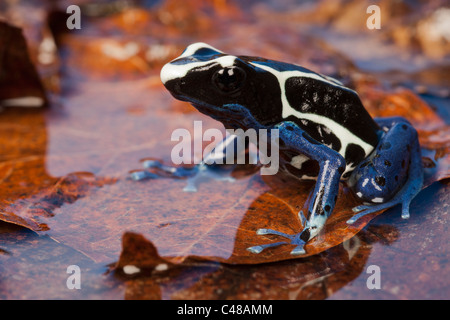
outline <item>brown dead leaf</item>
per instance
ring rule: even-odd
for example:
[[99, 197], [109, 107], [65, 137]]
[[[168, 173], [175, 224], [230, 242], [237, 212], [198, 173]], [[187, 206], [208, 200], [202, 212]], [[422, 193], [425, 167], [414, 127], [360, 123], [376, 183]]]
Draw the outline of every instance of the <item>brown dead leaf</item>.
[[3, 70], [0, 74], [0, 107], [18, 104], [20, 106], [28, 106], [29, 103], [23, 102], [22, 104], [18, 102], [13, 103], [13, 99], [22, 98], [27, 98], [33, 100], [32, 106], [42, 107], [46, 101], [46, 95], [40, 79], [35, 67], [29, 58], [27, 44], [21, 29], [13, 26], [0, 20], [0, 70]]
[[[20, 55], [25, 55], [28, 53], [33, 65], [25, 64], [10, 63], [5, 74], [9, 75], [13, 74], [25, 76], [30, 74], [32, 80], [36, 76], [29, 73], [35, 68], [39, 74], [40, 80], [45, 88], [47, 96], [52, 93], [58, 93], [60, 90], [60, 61], [54, 37], [47, 22], [47, 17], [50, 4], [42, 1], [18, 0], [16, 1], [5, 1], [0, 10], [0, 20], [3, 19], [16, 28], [20, 28], [26, 41], [26, 49], [21, 48]], [[2, 41], [2, 45], [5, 44], [4, 48], [13, 48], [19, 43], [21, 35], [16, 35], [13, 37], [15, 44]], [[19, 88], [21, 84], [17, 84], [15, 88]], [[20, 64], [20, 73], [18, 68]]]
[[[264, 251], [259, 254], [250, 253], [246, 248], [264, 243], [280, 241], [277, 236], [258, 236], [255, 231], [260, 228], [273, 228], [292, 235], [303, 229], [297, 216], [297, 204], [306, 202], [306, 198], [313, 188], [313, 184], [294, 181], [280, 181], [278, 177], [273, 177], [269, 183], [271, 189], [258, 197], [252, 202], [244, 207], [241, 203], [247, 203], [253, 196], [254, 190], [265, 190], [265, 183], [257, 179], [253, 178], [243, 196], [233, 205], [232, 209], [246, 210], [245, 215], [240, 219], [241, 215], [239, 211], [231, 210], [223, 213], [218, 222], [210, 226], [200, 235], [200, 239], [192, 239], [192, 244], [185, 243], [182, 253], [173, 256], [165, 255], [163, 263], [159, 258], [154, 259], [155, 252], [153, 248], [147, 252], [137, 254], [140, 250], [134, 250], [135, 242], [128, 246], [130, 237], [140, 243], [149, 241], [143, 239], [141, 235], [124, 235], [122, 254], [117, 266], [122, 267], [126, 264], [147, 268], [161, 263], [182, 264], [192, 260], [218, 261], [229, 264], [255, 264], [294, 259], [299, 257], [291, 255], [292, 245], [287, 245]], [[323, 233], [305, 246], [307, 253], [302, 258], [318, 254], [351, 238], [361, 230], [370, 220], [381, 212], [362, 218], [353, 225], [349, 226], [346, 222], [353, 214], [351, 208], [358, 205], [358, 201], [350, 195], [348, 190], [341, 188], [341, 195], [336, 205], [335, 212], [327, 222]], [[133, 260], [131, 252], [136, 252], [137, 258]], [[233, 238], [234, 247], [228, 246]], [[175, 234], [184, 233], [183, 229], [179, 230]], [[141, 262], [143, 255], [145, 263]]]
[[[25, 46], [18, 34], [5, 40], [8, 45], [0, 48], [0, 65], [9, 81], [0, 81], [0, 92], [17, 95], [31, 94], [28, 83], [39, 74], [47, 90], [51, 90], [51, 108], [44, 110], [5, 109], [0, 112], [0, 221], [0, 241], [0, 299], [48, 298], [211, 299], [242, 299], [403, 298], [444, 297], [448, 290], [442, 280], [448, 278], [448, 263], [445, 256], [450, 242], [447, 235], [448, 182], [432, 183], [450, 177], [449, 128], [436, 111], [410, 90], [382, 88], [376, 78], [358, 72], [355, 62], [331, 48], [328, 38], [298, 24], [297, 12], [275, 13], [233, 4], [228, 1], [146, 1], [147, 7], [119, 7], [115, 4], [129, 1], [53, 1], [13, 0], [1, 5], [9, 23], [22, 28], [31, 57], [24, 59]], [[230, 53], [256, 55], [299, 64], [339, 79], [355, 87], [373, 116], [405, 116], [418, 129], [424, 158], [427, 188], [413, 202], [410, 221], [403, 221], [395, 209], [389, 214], [376, 213], [349, 227], [345, 222], [352, 214], [351, 208], [360, 203], [341, 185], [337, 206], [321, 235], [306, 246], [307, 254], [299, 260], [290, 255], [291, 245], [269, 249], [256, 256], [245, 249], [251, 246], [284, 240], [276, 236], [257, 236], [257, 228], [271, 228], [292, 234], [302, 230], [296, 213], [305, 208], [314, 183], [294, 181], [283, 176], [263, 177], [241, 165], [233, 172], [234, 182], [200, 180], [197, 193], [182, 192], [186, 180], [157, 179], [137, 182], [129, 179], [129, 172], [140, 168], [140, 160], [154, 157], [170, 165], [170, 154], [175, 142], [171, 142], [171, 133], [177, 128], [187, 128], [192, 135], [193, 122], [202, 120], [204, 128], [221, 128], [220, 124], [202, 115], [188, 104], [176, 101], [164, 90], [159, 78], [159, 67], [180, 53], [187, 44], [202, 40]], [[339, 7], [326, 0], [319, 17], [309, 14], [312, 21], [329, 21], [340, 29], [366, 21], [352, 9], [362, 7], [352, 1], [339, 18]], [[68, 276], [60, 270], [74, 263], [82, 267], [83, 289], [75, 293], [63, 286]], [[379, 265], [383, 271], [383, 290], [367, 290], [364, 269], [369, 264]], [[70, 3], [82, 6], [82, 30], [67, 31], [65, 10]], [[446, 97], [445, 70], [439, 64], [429, 72], [441, 97]], [[413, 79], [411, 88], [417, 78], [397, 70], [388, 79], [390, 84], [404, 77]], [[10, 86], [12, 75], [22, 77], [20, 85]], [[115, 272], [105, 275], [105, 264], [112, 262]], [[373, 49], [373, 41], [351, 50]], [[63, 91], [53, 89], [58, 87], [60, 62]], [[401, 39], [414, 39], [403, 29]], [[15, 58], [26, 61], [17, 66]], [[370, 53], [375, 57], [380, 51]]]
[[[245, 265], [213, 264], [190, 257], [181, 262], [175, 262], [170, 258], [159, 256], [151, 242], [138, 234], [132, 233], [125, 233], [123, 237], [123, 243], [132, 243], [132, 245], [124, 245], [124, 249], [118, 262], [115, 266], [115, 276], [124, 279], [127, 286], [125, 299], [160, 298], [162, 292], [171, 299], [321, 299], [329, 297], [359, 276], [367, 262], [372, 250], [372, 244], [379, 242], [385, 245], [390, 245], [395, 242], [398, 236], [398, 231], [392, 226], [383, 225], [371, 227], [361, 232], [351, 239], [320, 254], [301, 259], [265, 264], [263, 269], [258, 265]], [[144, 248], [148, 249], [145, 254]]]
[[[448, 277], [447, 259], [442, 253], [448, 251], [449, 244], [445, 214], [449, 196], [447, 181], [443, 188], [433, 187], [425, 191], [426, 195], [419, 198], [420, 203], [413, 207], [411, 219], [405, 223], [399, 215], [381, 215], [375, 221], [349, 240], [322, 253], [305, 258], [261, 265], [239, 265], [217, 264], [187, 258], [181, 263], [175, 264], [167, 257], [155, 256], [166, 261], [148, 268], [140, 267], [136, 260], [127, 260], [127, 257], [143, 256], [143, 251], [133, 251], [150, 245], [150, 241], [138, 234], [124, 233], [124, 240], [140, 243], [139, 245], [125, 246], [120, 261], [121, 265], [134, 266], [128, 270], [136, 272], [125, 273], [122, 267], [116, 268], [114, 275], [126, 284], [125, 299], [155, 298], [176, 299], [331, 299], [411, 299], [418, 297], [439, 298], [448, 292], [444, 279]], [[367, 290], [367, 266], [377, 264], [382, 271], [383, 290]], [[426, 210], [426, 214], [421, 214], [421, 210]], [[438, 273], [440, 277], [433, 277]]]
[[[92, 41], [86, 41], [86, 34], [66, 35], [62, 42], [68, 52], [65, 62], [68, 66], [65, 83], [70, 90], [62, 93], [63, 106], [35, 114], [16, 111], [2, 114], [1, 156], [0, 169], [0, 218], [44, 233], [102, 263], [116, 261], [121, 251], [136, 244], [120, 241], [124, 232], [134, 232], [151, 241], [161, 256], [177, 263], [193, 258], [237, 264], [254, 264], [295, 258], [289, 254], [290, 246], [274, 248], [256, 256], [246, 250], [249, 246], [275, 241], [277, 237], [257, 236], [254, 232], [259, 228], [270, 228], [291, 233], [299, 232], [301, 228], [297, 216], [312, 188], [311, 184], [287, 180], [277, 177], [261, 179], [258, 175], [242, 175], [234, 182], [202, 181], [197, 193], [181, 192], [186, 182], [182, 180], [160, 179], [136, 182], [129, 179], [128, 172], [138, 167], [141, 159], [153, 157], [170, 164], [170, 153], [175, 143], [170, 140], [171, 134], [176, 128], [187, 128], [192, 133], [193, 121], [202, 120], [205, 129], [221, 125], [197, 112], [184, 112], [180, 105], [173, 107], [173, 100], [161, 85], [154, 85], [157, 72], [142, 56], [148, 49], [124, 33], [119, 39], [105, 36], [105, 32], [121, 26], [126, 15], [122, 13], [92, 24]], [[352, 64], [292, 27], [281, 27], [260, 23], [234, 25], [224, 24], [217, 30], [203, 30], [206, 38], [224, 35], [225, 50], [237, 48], [244, 54], [259, 48], [255, 54], [292, 62], [309, 61], [308, 65], [321, 65], [325, 61], [332, 61], [330, 69], [334, 74]], [[416, 122], [423, 138], [445, 146], [446, 136], [440, 137], [437, 132], [426, 137], [422, 132], [440, 131], [444, 123], [432, 110], [412, 93], [380, 94], [368, 87], [366, 99], [373, 102], [372, 115], [389, 110], [382, 114], [402, 115]], [[358, 233], [376, 214], [366, 217], [353, 226], [345, 224], [357, 202], [346, 189], [342, 188], [338, 204], [322, 235], [306, 246], [308, 255], [317, 254], [338, 245]], [[130, 41], [132, 50], [138, 44], [138, 51], [121, 61], [105, 54], [102, 45], [111, 44], [127, 54]], [[173, 31], [165, 35], [179, 46], [183, 28], [170, 22], [150, 20], [149, 25], [154, 23]], [[448, 157], [440, 156], [436, 161], [434, 181], [448, 175]], [[208, 16], [208, 20], [192, 23], [194, 28], [204, 28], [215, 21]], [[142, 26], [151, 15], [142, 15], [137, 11], [135, 23]], [[126, 259], [130, 264], [145, 261], [145, 254], [143, 259], [130, 257]], [[182, 16], [193, 12], [184, 7], [186, 12], [173, 12]], [[148, 78], [136, 81], [135, 73]], [[156, 37], [151, 45], [158, 45], [161, 39]], [[298, 48], [301, 43], [306, 48], [299, 53]], [[98, 76], [109, 81], [94, 81]], [[152, 246], [145, 246], [153, 256]], [[256, 37], [248, 39], [251, 32]], [[163, 11], [158, 11], [159, 20]]]

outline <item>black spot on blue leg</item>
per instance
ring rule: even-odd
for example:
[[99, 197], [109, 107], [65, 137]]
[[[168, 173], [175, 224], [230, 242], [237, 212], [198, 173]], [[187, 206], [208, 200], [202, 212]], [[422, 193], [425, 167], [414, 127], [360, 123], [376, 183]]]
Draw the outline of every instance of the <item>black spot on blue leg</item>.
[[310, 233], [309, 229], [305, 229], [302, 233], [301, 232], [300, 239], [304, 241], [305, 243], [309, 241]]
[[[385, 133], [380, 136], [381, 141], [374, 154], [370, 156], [370, 164], [365, 168], [362, 166], [358, 167], [355, 176], [356, 177], [355, 184], [352, 188], [360, 198], [368, 202], [372, 200], [377, 200], [374, 205], [359, 206], [353, 209], [359, 213], [348, 222], [352, 223], [361, 217], [367, 214], [391, 207], [397, 204], [402, 204], [402, 217], [409, 217], [409, 203], [419, 190], [423, 180], [420, 164], [420, 155], [417, 138], [417, 133], [412, 126], [403, 119], [398, 118], [390, 121], [392, 123], [381, 125], [386, 127]], [[374, 155], [380, 154], [379, 159]], [[374, 170], [366, 170], [371, 168], [372, 166]], [[385, 123], [386, 119], [381, 121]], [[368, 181], [372, 183], [363, 183]]]
[[375, 178], [376, 185], [377, 184], [380, 186], [385, 186], [386, 180], [385, 178], [381, 176], [378, 176], [376, 177]]

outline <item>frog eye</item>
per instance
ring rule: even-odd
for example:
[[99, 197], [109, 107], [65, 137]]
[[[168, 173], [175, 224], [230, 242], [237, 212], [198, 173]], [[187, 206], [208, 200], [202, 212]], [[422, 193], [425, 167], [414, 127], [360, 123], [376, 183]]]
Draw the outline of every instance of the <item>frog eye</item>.
[[242, 87], [246, 78], [246, 73], [241, 68], [233, 66], [234, 67], [226, 67], [215, 72], [212, 78], [214, 85], [221, 91], [225, 93], [231, 93], [236, 91]]

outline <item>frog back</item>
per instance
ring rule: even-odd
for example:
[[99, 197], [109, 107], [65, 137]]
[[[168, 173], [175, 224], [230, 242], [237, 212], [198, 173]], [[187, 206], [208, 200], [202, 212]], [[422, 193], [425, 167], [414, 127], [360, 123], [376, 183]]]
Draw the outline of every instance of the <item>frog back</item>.
[[286, 121], [292, 121], [305, 131], [314, 139], [340, 153], [345, 158], [348, 165], [353, 167], [369, 155], [378, 142], [379, 127], [366, 110], [363, 105], [357, 93], [353, 90], [344, 86], [341, 82], [335, 79], [312, 71], [300, 66], [268, 60], [259, 59], [249, 62], [256, 67], [272, 74], [276, 78], [281, 91], [281, 98], [278, 106], [273, 107], [281, 112], [281, 120]]

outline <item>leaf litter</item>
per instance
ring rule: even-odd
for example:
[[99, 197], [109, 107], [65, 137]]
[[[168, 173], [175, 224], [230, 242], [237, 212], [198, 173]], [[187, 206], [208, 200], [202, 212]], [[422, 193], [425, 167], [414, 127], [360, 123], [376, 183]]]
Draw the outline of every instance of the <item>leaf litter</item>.
[[[265, 241], [275, 241], [275, 236], [256, 236], [256, 230], [263, 227], [272, 228], [289, 233], [297, 233], [301, 227], [297, 215], [312, 189], [313, 184], [289, 180], [282, 176], [262, 177], [257, 174], [245, 175], [232, 183], [210, 181], [202, 182], [197, 193], [183, 193], [184, 180], [161, 179], [136, 182], [129, 179], [128, 173], [139, 165], [140, 160], [151, 157], [170, 163], [171, 133], [176, 127], [192, 128], [193, 121], [202, 120], [206, 127], [221, 127], [218, 123], [198, 113], [190, 106], [173, 100], [159, 83], [158, 68], [181, 50], [188, 40], [175, 26], [170, 37], [174, 44], [143, 42], [136, 53], [120, 63], [109, 56], [110, 63], [99, 66], [88, 62], [98, 60], [103, 54], [102, 45], [110, 40], [121, 49], [134, 41], [118, 23], [120, 16], [112, 19], [107, 17], [92, 23], [90, 42], [82, 34], [64, 35], [59, 39], [65, 71], [61, 79], [65, 89], [52, 95], [53, 103], [50, 109], [30, 110], [6, 109], [0, 116], [2, 135], [2, 149], [0, 166], [1, 220], [19, 225], [48, 236], [75, 249], [99, 263], [112, 263], [118, 268], [131, 265], [136, 267], [153, 269], [159, 265], [189, 265], [190, 261], [212, 261], [230, 264], [258, 264], [292, 259], [290, 246], [284, 246], [255, 255], [245, 249]], [[433, 109], [413, 92], [386, 90], [374, 81], [367, 82], [364, 77], [351, 79], [372, 116], [403, 116], [412, 122], [418, 130], [427, 165], [426, 186], [449, 177], [449, 127]], [[239, 28], [221, 29], [222, 34], [231, 33], [232, 41], [218, 40], [218, 35], [201, 29], [206, 42], [210, 38], [226, 51], [250, 52], [266, 57], [269, 51], [275, 59], [295, 62], [329, 74], [339, 74], [351, 68], [351, 63], [330, 49], [323, 50], [323, 44], [292, 28], [282, 27], [274, 29], [259, 21], [256, 25], [240, 21]], [[306, 246], [307, 256], [317, 255], [352, 240], [378, 213], [365, 217], [350, 227], [345, 222], [353, 214], [351, 210], [358, 202], [346, 188], [342, 185], [337, 206], [322, 235]], [[163, 59], [150, 61], [142, 55], [143, 49], [162, 48]], [[107, 38], [99, 31], [106, 27], [120, 28], [121, 40]], [[244, 29], [257, 33], [259, 52], [241, 35]], [[280, 36], [296, 38], [296, 43], [282, 43], [286, 50], [276, 50]], [[310, 43], [308, 49], [298, 53], [300, 43]], [[198, 28], [212, 22], [207, 19], [194, 25]], [[316, 61], [328, 61], [326, 66]]]

